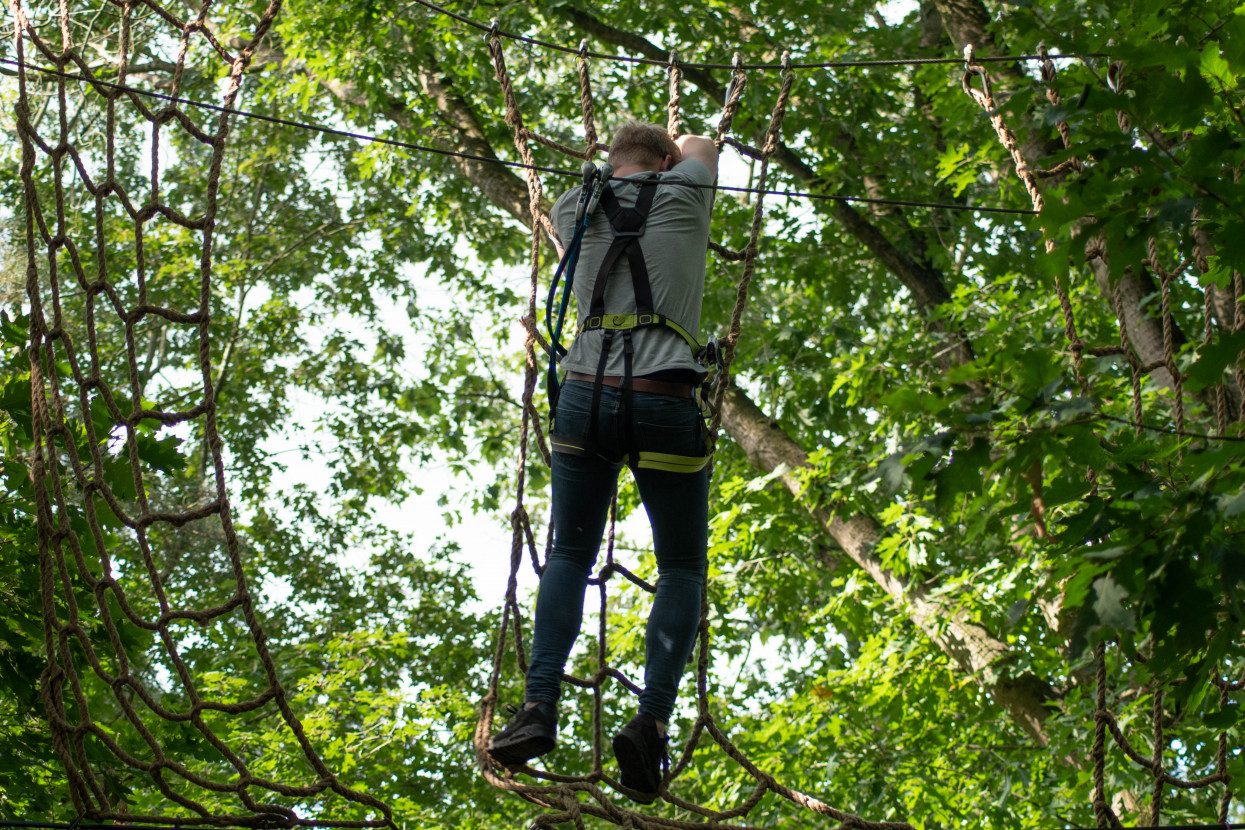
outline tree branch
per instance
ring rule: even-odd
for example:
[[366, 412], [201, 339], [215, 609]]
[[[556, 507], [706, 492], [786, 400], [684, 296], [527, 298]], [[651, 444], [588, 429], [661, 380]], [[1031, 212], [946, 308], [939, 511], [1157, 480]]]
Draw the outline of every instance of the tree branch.
[[[940, 271], [907, 255], [861, 212], [846, 202], [834, 200], [827, 203], [827, 209], [831, 217], [859, 242], [901, 282], [913, 296], [920, 314], [927, 318], [932, 309], [950, 299]], [[615, 28], [581, 10], [566, 6], [556, 10], [584, 32], [601, 40], [654, 59], [664, 59], [669, 56], [664, 50], [641, 36]], [[793, 150], [781, 141], [773, 159], [807, 190], [828, 194], [826, 181]], [[725, 89], [705, 70], [687, 67], [682, 76], [715, 100], [725, 99]], [[950, 363], [964, 363], [973, 359], [971, 347], [965, 339], [957, 335], [957, 343], [949, 354]], [[850, 147], [854, 143], [850, 136], [842, 134], [837, 143]], [[942, 332], [946, 329], [939, 321], [928, 324], [931, 331]], [[753, 120], [756, 129], [762, 128]], [[745, 124], [751, 119], [740, 119]]]
[[742, 450], [750, 463], [765, 474], [785, 467], [778, 478], [854, 562], [872, 578], [905, 614], [967, 674], [974, 678], [1002, 706], [1017, 725], [1045, 745], [1044, 722], [1049, 713], [1045, 703], [1056, 696], [1050, 684], [1029, 673], [1012, 673], [1008, 646], [970, 619], [966, 612], [936, 598], [919, 582], [906, 584], [881, 563], [873, 551], [883, 529], [871, 516], [857, 514], [843, 520], [832, 505], [811, 503], [797, 472], [810, 466], [807, 453], [759, 409], [742, 390], [732, 385], [727, 391], [723, 406], [723, 425]]

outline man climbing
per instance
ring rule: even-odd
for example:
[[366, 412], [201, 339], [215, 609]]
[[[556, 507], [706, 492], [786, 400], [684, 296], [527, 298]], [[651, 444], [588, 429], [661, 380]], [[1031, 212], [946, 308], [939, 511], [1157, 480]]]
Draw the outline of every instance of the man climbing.
[[[539, 589], [524, 705], [488, 747], [495, 760], [510, 767], [550, 751], [555, 745], [561, 676], [580, 628], [586, 586], [599, 550], [614, 487], [623, 464], [631, 468], [652, 527], [659, 581], [646, 627], [644, 684], [637, 715], [612, 739], [623, 785], [635, 791], [641, 804], [657, 799], [666, 758], [667, 730], [681, 676], [695, 642], [706, 563], [708, 482], [703, 425], [693, 392], [707, 373], [694, 357], [704, 288], [708, 231], [719, 154], [711, 138], [699, 136], [672, 138], [659, 126], [631, 120], [615, 132], [608, 156], [614, 171], [582, 240], [574, 289], [579, 333], [560, 365], [568, 372], [557, 399], [553, 428], [552, 497], [554, 544]], [[562, 241], [574, 238], [581, 188], [574, 188], [557, 201], [550, 216]]]

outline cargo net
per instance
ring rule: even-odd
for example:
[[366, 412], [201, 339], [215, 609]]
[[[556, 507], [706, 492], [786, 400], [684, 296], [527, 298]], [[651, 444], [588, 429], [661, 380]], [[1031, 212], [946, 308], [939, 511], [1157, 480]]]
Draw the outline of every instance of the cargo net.
[[[26, 4], [11, 0], [19, 96], [16, 113], [22, 156], [33, 436], [30, 464], [37, 505], [38, 555], [47, 666], [39, 682], [55, 753], [66, 770], [72, 805], [80, 820], [217, 825], [392, 826], [385, 805], [348, 787], [324, 764], [292, 708], [256, 612], [231, 514], [217, 413], [223, 345], [213, 338], [210, 310], [217, 198], [233, 107], [252, 53], [274, 19], [281, 0], [271, 0], [250, 36], [228, 44], [219, 41], [208, 21], [209, 0], [190, 21], [151, 1]], [[196, 118], [176, 105], [189, 60], [197, 72], [223, 65], [219, 113]], [[203, 158], [203, 187], [191, 195], [161, 169], [169, 147], [182, 157]], [[177, 457], [177, 431], [200, 438], [199, 475], [191, 486], [165, 474]], [[238, 671], [195, 672], [189, 653], [224, 641], [238, 651]], [[191, 370], [180, 389], [151, 377], [155, 350], [181, 349]], [[123, 793], [137, 776], [163, 797], [160, 815], [130, 813]], [[263, 748], [230, 746], [231, 728], [243, 719], [271, 723], [271, 743]], [[178, 572], [187, 533], [209, 541], [198, 585]], [[153, 69], [172, 79], [161, 102], [125, 89], [128, 76]]]
[[[489, 687], [474, 736], [478, 762], [484, 778], [494, 786], [512, 792], [548, 811], [535, 817], [533, 828], [568, 823], [582, 829], [588, 816], [628, 828], [747, 828], [746, 819], [770, 793], [843, 826], [872, 830], [912, 830], [907, 823], [866, 820], [790, 788], [757, 766], [732, 742], [709, 708], [710, 641], [707, 596], [702, 596], [695, 671], [696, 719], [660, 782], [661, 805], [640, 813], [618, 795], [631, 793], [606, 768], [603, 712], [607, 686], [614, 683], [636, 696], [641, 688], [610, 660], [608, 583], [617, 576], [652, 594], [656, 588], [615, 558], [616, 497], [610, 513], [604, 563], [590, 583], [598, 591], [600, 607], [595, 649], [597, 668], [592, 677], [564, 677], [563, 682], [592, 694], [588, 756], [575, 767], [588, 767], [584, 772], [555, 771], [528, 766], [509, 771], [496, 764], [486, 751], [500, 697], [502, 677], [512, 648], [515, 664], [526, 673], [523, 614], [517, 594], [518, 576], [527, 558], [538, 575], [544, 572], [553, 536], [550, 526], [543, 556], [539, 553], [524, 499], [530, 448], [535, 445], [546, 464], [552, 460], [533, 400], [540, 366], [547, 360], [549, 345], [538, 333], [536, 319], [541, 237], [553, 229], [542, 209], [543, 191], [532, 150], [534, 141], [579, 159], [592, 159], [599, 151], [586, 46], [581, 48], [577, 66], [586, 143], [582, 152], [547, 139], [526, 127], [505, 58], [501, 36], [494, 27], [488, 38], [488, 48], [504, 96], [507, 124], [512, 128], [515, 146], [528, 171], [529, 209], [532, 217], [531, 278], [526, 319], [526, 366], [516, 500], [512, 515], [513, 537], [507, 590]], [[719, 148], [727, 143], [760, 163], [749, 241], [736, 252], [711, 243], [716, 254], [729, 261], [741, 262], [736, 301], [723, 345], [725, 367], [716, 380], [709, 432], [709, 447], [716, 441], [730, 364], [738, 341], [764, 217], [764, 197], [770, 160], [780, 145], [780, 130], [790, 96], [793, 74], [789, 55], [784, 55], [782, 77], [761, 148], [753, 148], [727, 136], [748, 77], [737, 59], [715, 136]], [[730, 759], [751, 784], [744, 786], [736, 804], [708, 807], [679, 795], [678, 778], [691, 769], [698, 750], [717, 764]], [[666, 128], [672, 137], [680, 135], [680, 64], [673, 54], [665, 71], [670, 89]]]
[[[1228, 760], [1239, 748], [1228, 743], [1245, 678], [1228, 660], [1172, 682], [1157, 679], [1146, 668], [1146, 646], [1100, 641], [1093, 648], [1092, 806], [1098, 828], [1121, 828], [1118, 812], [1141, 815], [1136, 825], [1161, 826], [1165, 799], [1173, 792], [1218, 789], [1218, 824], [1228, 824], [1235, 794]], [[1190, 379], [1178, 361], [1185, 338], [1176, 326], [1173, 305], [1178, 302], [1176, 284], [1190, 271], [1205, 275], [1211, 246], [1203, 231], [1195, 230], [1194, 254], [1185, 261], [1163, 264], [1159, 239], [1149, 237], [1144, 267], [1158, 277], [1159, 318], [1143, 321], [1142, 299], [1125, 279], [1106, 276], [1108, 252], [1101, 238], [1086, 240], [1086, 259], [1118, 325], [1119, 340], [1109, 344], [1089, 344], [1078, 333], [1072, 288], [1064, 277], [1056, 276], [1055, 286], [1075, 378], [1086, 394], [1086, 357], [1116, 359], [1126, 365], [1131, 387], [1130, 413], [1125, 422], [1139, 434], [1148, 429], [1183, 438], [1239, 440], [1237, 419], [1245, 420], [1240, 394], [1245, 387], [1245, 355], [1238, 356], [1232, 381], [1224, 378], [1192, 395], [1184, 388]], [[993, 78], [967, 47], [962, 88], [985, 112], [1037, 212], [1045, 203], [1042, 182], [1083, 171], [1086, 162], [1073, 155], [1052, 169], [1039, 169], [1024, 155], [1017, 135], [1007, 123], [993, 91]], [[1245, 311], [1239, 303], [1245, 292], [1240, 272], [1235, 272], [1225, 292], [1210, 283], [1203, 294], [1204, 343], [1209, 343], [1217, 330], [1235, 332], [1245, 326]], [[1177, 697], [1178, 687], [1193, 680], [1208, 682], [1207, 700], [1218, 705], [1218, 711], [1198, 724], [1185, 724]], [[1159, 426], [1154, 423], [1161, 415], [1145, 417], [1143, 380], [1166, 392], [1171, 417]], [[1055, 64], [1043, 47], [1039, 49], [1040, 76], [1047, 100], [1055, 107], [1061, 103]], [[1214, 435], [1191, 432], [1186, 422], [1186, 403], [1199, 407], [1199, 421], [1213, 423]], [[1123, 65], [1111, 62], [1104, 80], [1117, 94], [1124, 91]], [[1074, 150], [1072, 131], [1066, 121], [1056, 123], [1065, 150]], [[1033, 518], [1041, 536], [1046, 535], [1041, 510], [1035, 501]], [[1134, 129], [1126, 113], [1118, 112], [1118, 127], [1128, 134]], [[1089, 467], [1086, 474], [1096, 492], [1099, 471]], [[1137, 781], [1149, 782], [1149, 796], [1137, 795]], [[1046, 250], [1051, 253], [1057, 243], [1046, 233]], [[1223, 732], [1205, 729], [1221, 725]]]

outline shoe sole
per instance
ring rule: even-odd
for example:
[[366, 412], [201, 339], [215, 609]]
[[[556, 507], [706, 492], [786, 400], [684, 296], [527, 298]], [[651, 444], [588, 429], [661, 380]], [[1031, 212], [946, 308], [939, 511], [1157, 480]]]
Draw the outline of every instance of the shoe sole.
[[[648, 765], [643, 752], [643, 743], [642, 739], [633, 738], [625, 729], [613, 738], [613, 749], [620, 768], [622, 785], [638, 793], [628, 796], [631, 800], [644, 805], [652, 804], [659, 796], [659, 790], [647, 792], [631, 783], [627, 770], [648, 770]], [[657, 786], [660, 787], [660, 779]]]
[[487, 749], [493, 758], [504, 766], [514, 766], [526, 763], [530, 759], [544, 755], [551, 751], [556, 746], [556, 740], [546, 735], [529, 735], [501, 744], [495, 742]]

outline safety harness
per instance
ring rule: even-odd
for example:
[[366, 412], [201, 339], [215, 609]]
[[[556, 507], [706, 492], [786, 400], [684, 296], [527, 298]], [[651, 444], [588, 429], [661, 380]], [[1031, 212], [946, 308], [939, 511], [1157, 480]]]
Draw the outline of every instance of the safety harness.
[[[692, 473], [704, 468], [710, 456], [687, 456], [639, 450], [634, 430], [633, 407], [633, 333], [640, 328], [666, 326], [686, 341], [697, 359], [717, 362], [719, 353], [714, 340], [704, 349], [684, 327], [655, 309], [647, 267], [640, 241], [643, 237], [658, 185], [656, 178], [640, 182], [635, 207], [623, 208], [608, 183], [608, 166], [598, 170], [593, 179], [585, 165], [585, 196], [581, 195], [582, 218], [577, 211], [577, 230], [557, 272], [567, 272], [557, 327], [549, 326], [553, 337], [549, 375], [551, 409], [555, 409], [558, 389], [556, 361], [567, 352], [558, 342], [582, 237], [598, 200], [609, 221], [614, 237], [602, 260], [593, 289], [587, 317], [576, 331], [576, 336], [591, 330], [602, 330], [601, 351], [594, 380], [587, 440], [571, 439], [554, 433], [550, 435], [552, 450], [577, 456], [596, 451], [598, 431], [598, 414], [608, 359], [616, 340], [621, 338], [623, 351], [623, 375], [620, 387], [627, 433], [623, 462], [640, 468]], [[610, 313], [605, 308], [606, 287], [614, 266], [624, 255], [629, 265], [636, 306], [634, 313]], [[548, 326], [557, 284], [556, 276], [546, 308]]]

